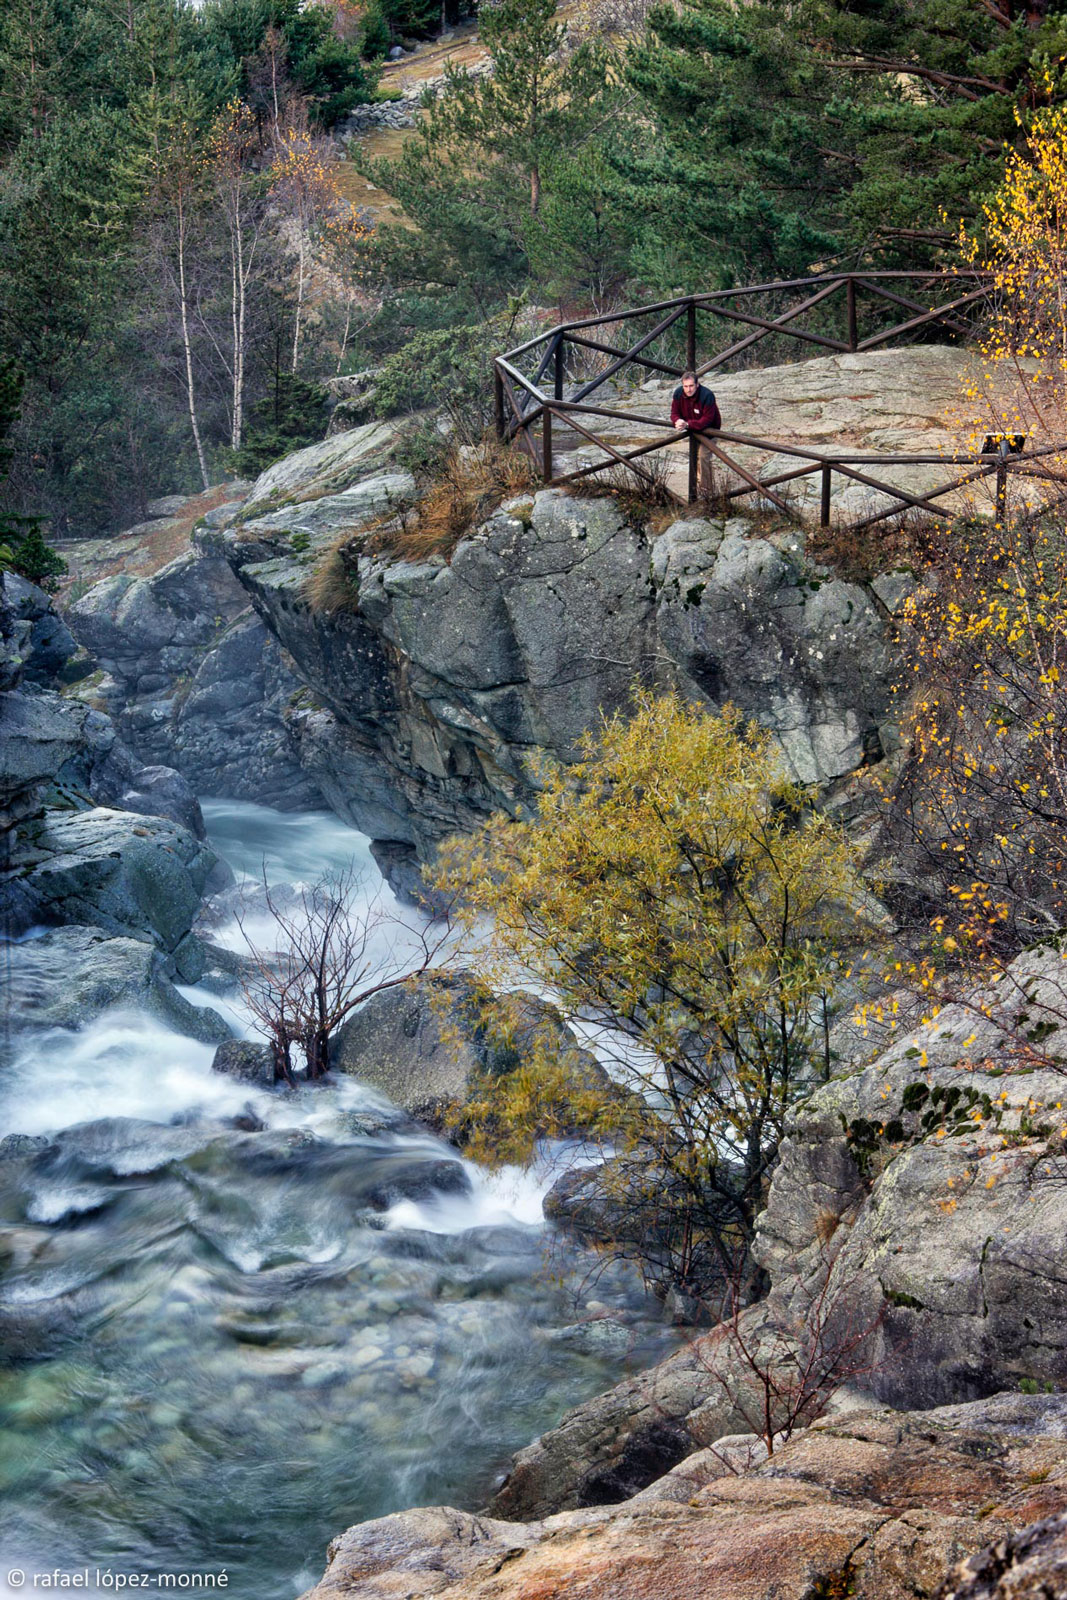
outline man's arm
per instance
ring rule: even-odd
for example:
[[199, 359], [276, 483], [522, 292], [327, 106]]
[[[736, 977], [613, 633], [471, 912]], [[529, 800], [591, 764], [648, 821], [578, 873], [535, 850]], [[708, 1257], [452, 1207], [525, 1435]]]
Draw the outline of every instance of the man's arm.
[[680, 413], [680, 405], [682, 393], [682, 389], [676, 389], [673, 395], [670, 416], [671, 424], [677, 429], [686, 427], [687, 425]]
[[690, 430], [695, 431], [717, 430], [721, 427], [721, 416], [714, 395], [706, 390], [701, 398], [700, 409], [689, 424]]

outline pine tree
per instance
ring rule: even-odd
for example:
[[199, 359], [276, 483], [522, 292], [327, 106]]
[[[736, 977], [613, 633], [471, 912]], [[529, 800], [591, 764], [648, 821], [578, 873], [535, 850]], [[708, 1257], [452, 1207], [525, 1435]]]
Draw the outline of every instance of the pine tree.
[[372, 163], [371, 175], [399, 200], [418, 230], [381, 229], [384, 271], [403, 282], [434, 281], [450, 287], [465, 286], [480, 309], [522, 283], [529, 271], [528, 246], [542, 237], [540, 222], [550, 190], [561, 203], [572, 162], [586, 162], [597, 141], [608, 137], [620, 104], [603, 47], [591, 40], [570, 48], [565, 24], [557, 18], [555, 0], [502, 0], [480, 14], [480, 35], [491, 56], [492, 71], [483, 77], [449, 65], [442, 94], [427, 101], [418, 131], [395, 162]]
[[1062, 1], [970, 0], [801, 0], [797, 6], [762, 0], [738, 8], [725, 0], [688, 0], [680, 12], [661, 5], [650, 14], [648, 37], [629, 52], [628, 77], [658, 129], [651, 151], [639, 162], [622, 162], [631, 205], [648, 223], [636, 264], [646, 278], [663, 286], [790, 275], [835, 262], [930, 263], [954, 243], [957, 219], [974, 215], [982, 197], [997, 185], [1005, 144], [1019, 146], [1032, 113], [1062, 92], [1049, 67], [1067, 55], [1067, 9]]

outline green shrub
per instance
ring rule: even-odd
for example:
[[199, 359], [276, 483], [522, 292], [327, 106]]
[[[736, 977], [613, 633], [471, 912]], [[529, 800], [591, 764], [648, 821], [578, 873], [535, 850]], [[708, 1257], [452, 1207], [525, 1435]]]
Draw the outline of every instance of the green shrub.
[[381, 418], [440, 405], [452, 422], [462, 443], [474, 443], [482, 437], [492, 420], [493, 404], [491, 362], [498, 345], [500, 331], [492, 325], [481, 324], [417, 333], [402, 349], [385, 359], [377, 385], [375, 408]]
[[324, 436], [327, 422], [326, 409], [327, 393], [319, 386], [292, 374], [279, 373], [270, 394], [253, 408], [241, 448], [226, 453], [226, 464], [240, 476], [255, 477], [275, 461], [297, 449], [320, 441]]
[[11, 571], [37, 585], [48, 593], [54, 593], [58, 587], [58, 579], [68, 570], [66, 561], [46, 543], [38, 518], [16, 518], [0, 524], [0, 571]]

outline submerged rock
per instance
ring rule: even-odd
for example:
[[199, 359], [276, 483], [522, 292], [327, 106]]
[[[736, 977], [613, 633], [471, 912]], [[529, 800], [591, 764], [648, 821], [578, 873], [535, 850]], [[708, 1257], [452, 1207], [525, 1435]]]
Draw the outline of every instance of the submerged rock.
[[270, 1047], [264, 1044], [238, 1039], [228, 1039], [219, 1045], [211, 1064], [212, 1070], [234, 1078], [239, 1081], [252, 1083], [265, 1087], [273, 1087], [275, 1080], [274, 1060]]

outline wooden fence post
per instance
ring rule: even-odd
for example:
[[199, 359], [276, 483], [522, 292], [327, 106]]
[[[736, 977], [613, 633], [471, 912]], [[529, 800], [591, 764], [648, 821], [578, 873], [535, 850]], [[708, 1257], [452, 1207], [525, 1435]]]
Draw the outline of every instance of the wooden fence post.
[[551, 483], [553, 475], [552, 419], [553, 414], [551, 408], [547, 405], [543, 408], [542, 417], [542, 470], [543, 482], [547, 485]]
[[1009, 444], [1007, 439], [1002, 438], [999, 443], [998, 450], [998, 461], [996, 471], [996, 519], [1002, 524], [1006, 519], [1007, 481], [1008, 474]]
[[849, 351], [855, 353], [858, 343], [858, 330], [855, 280], [850, 275], [846, 282], [846, 307]]
[[686, 367], [695, 371], [697, 362], [696, 337], [696, 302], [690, 299], [687, 309]]
[[824, 464], [821, 471], [821, 493], [820, 526], [827, 529], [830, 525], [830, 512], [832, 469], [830, 465]]
[[498, 439], [504, 442], [505, 436], [505, 412], [503, 379], [499, 368], [494, 362], [494, 402], [495, 428]]
[[688, 486], [687, 497], [690, 506], [698, 500], [699, 482], [699, 439], [697, 433], [689, 432], [688, 437], [689, 451], [688, 474]]
[[562, 333], [557, 336], [554, 361], [554, 399], [562, 401], [564, 397], [564, 380], [565, 376], [564, 357], [564, 337]]

